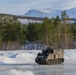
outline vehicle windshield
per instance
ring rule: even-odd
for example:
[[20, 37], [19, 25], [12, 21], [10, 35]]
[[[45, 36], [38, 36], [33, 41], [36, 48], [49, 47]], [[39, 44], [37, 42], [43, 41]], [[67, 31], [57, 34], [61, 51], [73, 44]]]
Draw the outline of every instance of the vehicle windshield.
[[46, 47], [48, 48], [42, 50], [42, 53], [51, 53], [49, 52], [53, 53], [53, 49], [49, 48], [51, 47]]

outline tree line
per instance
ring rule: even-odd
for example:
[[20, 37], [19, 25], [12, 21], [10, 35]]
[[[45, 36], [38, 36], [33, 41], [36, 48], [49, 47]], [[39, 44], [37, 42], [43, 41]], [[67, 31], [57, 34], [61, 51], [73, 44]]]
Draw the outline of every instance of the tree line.
[[67, 21], [66, 21], [69, 17], [66, 13], [66, 11], [62, 11], [64, 12], [61, 12], [61, 17], [57, 16], [56, 18], [52, 18], [50, 19], [46, 17], [42, 23], [36, 23], [38, 22], [34, 23], [24, 24], [20, 23], [16, 17], [9, 17], [5, 15], [0, 15], [0, 49], [3, 50], [11, 50], [20, 49], [23, 44], [27, 43], [27, 41], [33, 42], [36, 43], [44, 44], [46, 46], [51, 46], [53, 48], [57, 48], [61, 47], [66, 49], [68, 48], [72, 49], [70, 48], [76, 48], [76, 24], [72, 23], [67, 23]]

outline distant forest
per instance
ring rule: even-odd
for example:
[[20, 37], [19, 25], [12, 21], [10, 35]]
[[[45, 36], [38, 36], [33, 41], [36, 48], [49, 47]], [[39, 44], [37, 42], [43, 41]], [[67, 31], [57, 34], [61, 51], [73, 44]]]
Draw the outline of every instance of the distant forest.
[[16, 17], [11, 17], [4, 15], [0, 15], [0, 50], [14, 50], [21, 49], [21, 47], [22, 45], [27, 43], [27, 41], [31, 41], [29, 42], [44, 44], [46, 46], [51, 46], [53, 48], [57, 48], [61, 47], [65, 49], [72, 49], [76, 48], [76, 24], [74, 23], [67, 23], [67, 21], [66, 21], [69, 17], [66, 12], [67, 11], [63, 11], [62, 13], [61, 11], [61, 17], [57, 16], [56, 18], [52, 18], [50, 19], [46, 17], [42, 23], [36, 23], [38, 22], [34, 23], [24, 24], [20, 23]]

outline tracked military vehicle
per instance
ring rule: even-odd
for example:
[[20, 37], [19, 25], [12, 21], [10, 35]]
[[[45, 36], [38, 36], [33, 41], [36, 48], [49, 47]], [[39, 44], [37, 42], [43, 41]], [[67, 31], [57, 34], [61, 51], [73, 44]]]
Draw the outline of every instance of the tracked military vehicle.
[[56, 50], [54, 50], [49, 47], [48, 46], [46, 50], [42, 50], [42, 53], [38, 53], [37, 57], [35, 58], [35, 62], [39, 64], [43, 64], [47, 65], [54, 64], [60, 64], [64, 62], [64, 50], [60, 49]]

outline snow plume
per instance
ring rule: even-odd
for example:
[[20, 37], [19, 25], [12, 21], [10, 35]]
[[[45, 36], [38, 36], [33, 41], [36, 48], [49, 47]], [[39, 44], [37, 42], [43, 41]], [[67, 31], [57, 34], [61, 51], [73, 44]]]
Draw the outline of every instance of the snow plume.
[[19, 51], [20, 50], [16, 51], [0, 51], [0, 64], [5, 64], [3, 63], [8, 64], [20, 64], [24, 63], [23, 64], [28, 63], [32, 62], [30, 63], [35, 63], [34, 58], [35, 60], [36, 54], [33, 54], [32, 51], [27, 51], [23, 50]]
[[1, 75], [36, 75], [31, 71], [21, 71], [13, 69], [11, 70], [0, 74]]

